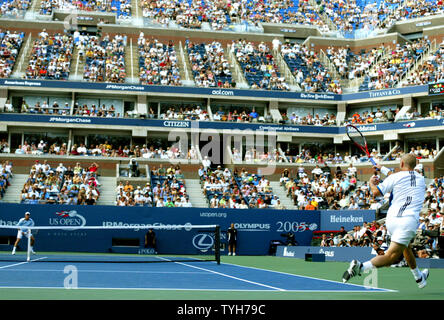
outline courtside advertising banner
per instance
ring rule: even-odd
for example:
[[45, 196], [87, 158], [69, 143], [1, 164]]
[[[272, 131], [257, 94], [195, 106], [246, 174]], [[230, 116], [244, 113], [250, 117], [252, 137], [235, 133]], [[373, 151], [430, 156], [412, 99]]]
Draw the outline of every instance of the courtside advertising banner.
[[[196, 225], [221, 225], [221, 243], [225, 245], [225, 249], [220, 252], [226, 254], [226, 232], [232, 222], [238, 231], [237, 253], [247, 255], [263, 255], [268, 254], [271, 240], [278, 240], [285, 241], [288, 233], [293, 233], [297, 242], [301, 245], [310, 245], [314, 231], [320, 231], [320, 216], [319, 211], [311, 211], [250, 209], [246, 210], [232, 209], [186, 208], [167, 208], [100, 206], [39, 205], [5, 204], [0, 204], [0, 226], [15, 225], [27, 210], [31, 213], [31, 217], [37, 226], [72, 227], [72, 230], [36, 230], [35, 236], [36, 242], [35, 249], [39, 251], [70, 251], [111, 252], [113, 248], [113, 240], [120, 239], [131, 243], [137, 247], [143, 248], [145, 230], [138, 230], [136, 226], [160, 226], [165, 227], [169, 230], [155, 230], [158, 242], [158, 252], [166, 254], [193, 254], [211, 249], [214, 243], [214, 233], [207, 229], [191, 231], [187, 226]], [[12, 244], [6, 239], [15, 239], [16, 229], [0, 229], [0, 236], [3, 249], [12, 249]], [[82, 230], [82, 226], [101, 226], [105, 227], [130, 226], [136, 228], [125, 230]]]
[[345, 227], [346, 232], [352, 230], [354, 226], [362, 226], [364, 222], [371, 223], [375, 218], [375, 210], [326, 210], [320, 212], [320, 222], [323, 230], [340, 230], [341, 226]]

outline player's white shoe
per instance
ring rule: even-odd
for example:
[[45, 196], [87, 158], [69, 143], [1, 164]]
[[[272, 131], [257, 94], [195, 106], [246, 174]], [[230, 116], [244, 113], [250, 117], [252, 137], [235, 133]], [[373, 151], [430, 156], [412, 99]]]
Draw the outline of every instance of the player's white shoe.
[[344, 272], [343, 277], [343, 283], [345, 283], [351, 278], [356, 276], [357, 275], [361, 276], [361, 269], [362, 263], [357, 260], [353, 260], [350, 264], [349, 268]]
[[15, 247], [12, 251], [12, 255], [15, 255], [16, 252]]
[[418, 288], [423, 288], [427, 285], [427, 281], [426, 281], [429, 275], [429, 271], [428, 269], [424, 269], [421, 273], [422, 277], [419, 279], [415, 281], [418, 283]]

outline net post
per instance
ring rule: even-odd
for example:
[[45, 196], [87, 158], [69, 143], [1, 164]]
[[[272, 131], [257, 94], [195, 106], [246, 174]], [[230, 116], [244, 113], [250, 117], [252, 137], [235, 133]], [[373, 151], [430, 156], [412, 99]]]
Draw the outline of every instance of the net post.
[[28, 229], [27, 234], [28, 232], [27, 243], [27, 259], [28, 263], [30, 261], [31, 249], [31, 229]]
[[218, 265], [220, 265], [220, 234], [221, 236], [220, 230], [220, 226], [218, 225], [216, 225], [215, 230], [215, 258]]

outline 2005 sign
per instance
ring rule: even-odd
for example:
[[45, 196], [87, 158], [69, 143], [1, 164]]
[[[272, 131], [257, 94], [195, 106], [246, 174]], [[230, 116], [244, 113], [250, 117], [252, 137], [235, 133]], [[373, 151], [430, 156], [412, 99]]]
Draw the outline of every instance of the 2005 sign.
[[288, 221], [277, 221], [276, 223], [277, 227], [278, 225], [277, 232], [302, 232], [306, 230], [307, 230], [308, 225], [304, 222]]

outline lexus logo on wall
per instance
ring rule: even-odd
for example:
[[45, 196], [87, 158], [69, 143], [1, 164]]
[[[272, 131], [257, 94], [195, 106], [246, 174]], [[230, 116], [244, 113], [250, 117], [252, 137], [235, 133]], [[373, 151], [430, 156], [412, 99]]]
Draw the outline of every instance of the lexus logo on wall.
[[208, 234], [199, 234], [195, 236], [194, 236], [192, 241], [193, 245], [195, 248], [204, 252], [205, 252], [212, 248], [214, 244], [214, 240], [212, 236]]

